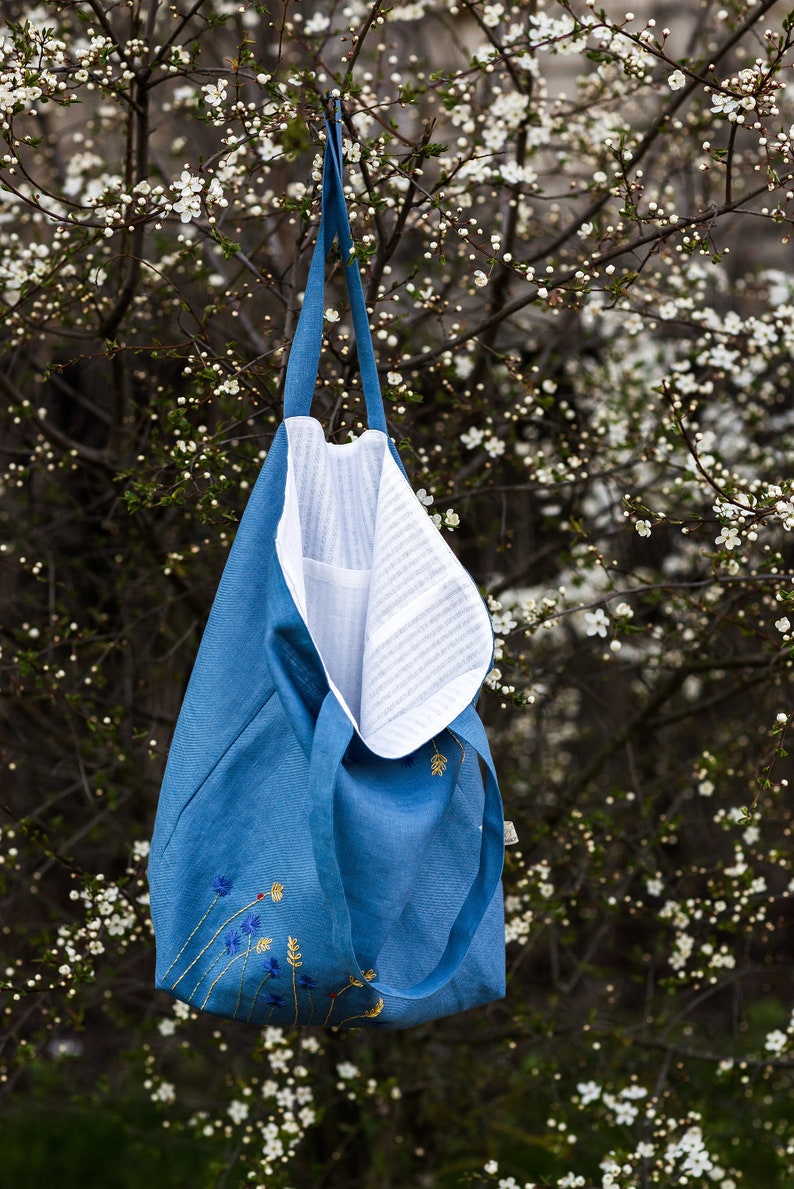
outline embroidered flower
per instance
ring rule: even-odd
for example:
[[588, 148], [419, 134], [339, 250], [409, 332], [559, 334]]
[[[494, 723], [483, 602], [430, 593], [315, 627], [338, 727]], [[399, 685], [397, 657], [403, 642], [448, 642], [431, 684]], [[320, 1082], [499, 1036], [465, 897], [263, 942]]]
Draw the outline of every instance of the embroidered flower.
[[305, 973], [303, 973], [297, 976], [297, 985], [302, 988], [310, 991], [311, 990], [316, 989], [317, 985], [316, 981], [312, 977]]
[[271, 992], [267, 997], [266, 1002], [266, 1006], [273, 1008], [279, 1008], [284, 1007], [286, 1002], [285, 997], [279, 994]]
[[229, 956], [234, 956], [239, 952], [241, 945], [241, 939], [240, 934], [237, 930], [233, 929], [227, 932], [224, 938], [225, 949]]
[[211, 882], [211, 886], [218, 896], [225, 897], [232, 891], [233, 885], [231, 880], [222, 875], [216, 875]]
[[259, 931], [261, 923], [259, 915], [250, 911], [242, 921], [241, 926], [242, 931], [251, 938]]
[[278, 959], [275, 957], [270, 957], [264, 960], [262, 969], [266, 975], [274, 979], [280, 977], [281, 969]]

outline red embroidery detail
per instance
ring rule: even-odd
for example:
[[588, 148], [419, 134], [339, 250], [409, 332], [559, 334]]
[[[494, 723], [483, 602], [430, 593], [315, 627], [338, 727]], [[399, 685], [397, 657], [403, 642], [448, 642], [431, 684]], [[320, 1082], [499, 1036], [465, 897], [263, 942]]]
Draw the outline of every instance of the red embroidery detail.
[[257, 900], [260, 900], [265, 897], [263, 893], [259, 893], [257, 896]]

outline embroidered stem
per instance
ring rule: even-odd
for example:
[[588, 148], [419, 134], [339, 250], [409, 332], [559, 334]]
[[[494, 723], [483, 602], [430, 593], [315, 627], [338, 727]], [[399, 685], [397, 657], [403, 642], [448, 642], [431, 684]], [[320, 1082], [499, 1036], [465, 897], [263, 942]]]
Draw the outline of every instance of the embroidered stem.
[[350, 984], [346, 985], [348, 986], [343, 987], [341, 991], [337, 992], [331, 993], [331, 1002], [328, 1011], [322, 1025], [327, 1025], [336, 1005], [336, 1002], [340, 995], [349, 988]]
[[368, 1019], [375, 1018], [381, 1014], [384, 1006], [384, 1002], [383, 998], [379, 998], [376, 1004], [370, 1009], [362, 1013], [350, 1016], [343, 1020], [337, 1027], [342, 1027], [354, 1020], [367, 1018]]
[[257, 999], [262, 988], [267, 980], [272, 976], [271, 972], [268, 972], [261, 981], [256, 991], [247, 1017], [245, 1022], [251, 1022], [252, 1017]]
[[188, 947], [191, 941], [208, 917], [220, 898], [220, 893], [217, 893], [206, 911], [195, 927], [175, 958], [170, 965], [164, 974], [163, 979], [167, 977], [173, 969]]
[[288, 946], [287, 961], [292, 968], [292, 983], [295, 1012], [293, 1024], [298, 1024], [299, 1008], [297, 990], [296, 971], [302, 964], [302, 957], [299, 947], [298, 939], [290, 937], [288, 937]]
[[218, 976], [214, 980], [209, 989], [201, 1006], [201, 1011], [205, 1008], [213, 989], [233, 964], [241, 958], [248, 955], [238, 954], [230, 960]]
[[221, 960], [226, 952], [224, 948], [216, 957], [209, 967], [203, 973], [195, 985], [188, 998], [188, 1004], [192, 1001], [193, 997], [201, 984], [204, 980]]
[[260, 894], [252, 901], [239, 910], [223, 922], [209, 941], [172, 986], [173, 991], [196, 964], [217, 939], [223, 930], [233, 921], [269, 895], [274, 902], [281, 899], [283, 895], [283, 886], [274, 882], [269, 893]]
[[[331, 994], [331, 1003], [325, 1018], [323, 1022], [323, 1026], [327, 1025], [336, 1005], [336, 1001], [344, 992], [352, 987], [362, 988], [364, 984], [356, 979], [351, 975], [349, 975], [349, 982], [339, 991]], [[376, 972], [372, 969], [362, 972], [365, 980], [369, 982], [377, 977]]]
[[248, 943], [241, 973], [237, 999], [232, 1019], [236, 1018], [241, 1002], [243, 991], [244, 978], [249, 956], [251, 951], [251, 938], [249, 934]]
[[461, 749], [462, 755], [462, 763], [465, 762], [466, 751], [464, 746], [461, 742], [453, 732], [447, 728], [448, 733], [449, 733]]

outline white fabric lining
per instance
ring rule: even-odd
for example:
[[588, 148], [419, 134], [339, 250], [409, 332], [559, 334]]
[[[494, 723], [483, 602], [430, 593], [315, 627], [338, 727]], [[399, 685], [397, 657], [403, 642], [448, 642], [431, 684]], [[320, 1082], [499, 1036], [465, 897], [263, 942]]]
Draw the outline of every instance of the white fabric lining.
[[277, 554], [287, 585], [321, 658], [330, 685], [367, 747], [387, 759], [408, 754], [445, 728], [473, 699], [490, 667], [493, 641], [490, 617], [474, 585], [417, 500], [389, 450], [385, 433], [369, 430], [353, 442], [339, 446], [326, 443], [320, 423], [312, 417], [287, 418], [288, 458], [285, 504], [276, 535]]

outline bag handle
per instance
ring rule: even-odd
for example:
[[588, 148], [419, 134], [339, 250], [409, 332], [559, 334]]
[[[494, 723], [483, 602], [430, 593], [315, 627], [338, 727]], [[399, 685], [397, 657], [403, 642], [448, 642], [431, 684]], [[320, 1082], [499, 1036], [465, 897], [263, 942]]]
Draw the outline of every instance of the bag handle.
[[[368, 981], [368, 985], [384, 996], [407, 1000], [421, 1000], [441, 989], [455, 974], [466, 955], [499, 884], [504, 860], [504, 827], [501, 797], [485, 731], [474, 707], [470, 705], [450, 724], [449, 729], [481, 757], [485, 765], [485, 797], [478, 871], [449, 932], [445, 948], [436, 966], [419, 982], [407, 987], [393, 987], [376, 978]], [[331, 690], [325, 698], [317, 721], [310, 762], [309, 787], [313, 844], [319, 880], [329, 904], [332, 918], [332, 944], [337, 957], [354, 977], [362, 977], [362, 967], [356, 955], [350, 914], [345, 893], [334, 832], [334, 810], [336, 775], [353, 734], [352, 725]]]
[[341, 105], [337, 100], [333, 117], [326, 120], [327, 135], [323, 169], [321, 218], [300, 314], [287, 365], [284, 398], [284, 417], [305, 416], [310, 414], [320, 357], [324, 316], [325, 271], [326, 259], [335, 239], [338, 238], [346, 286], [351, 307], [356, 346], [369, 428], [387, 432], [387, 425], [359, 268], [355, 256], [343, 188], [343, 167]]

